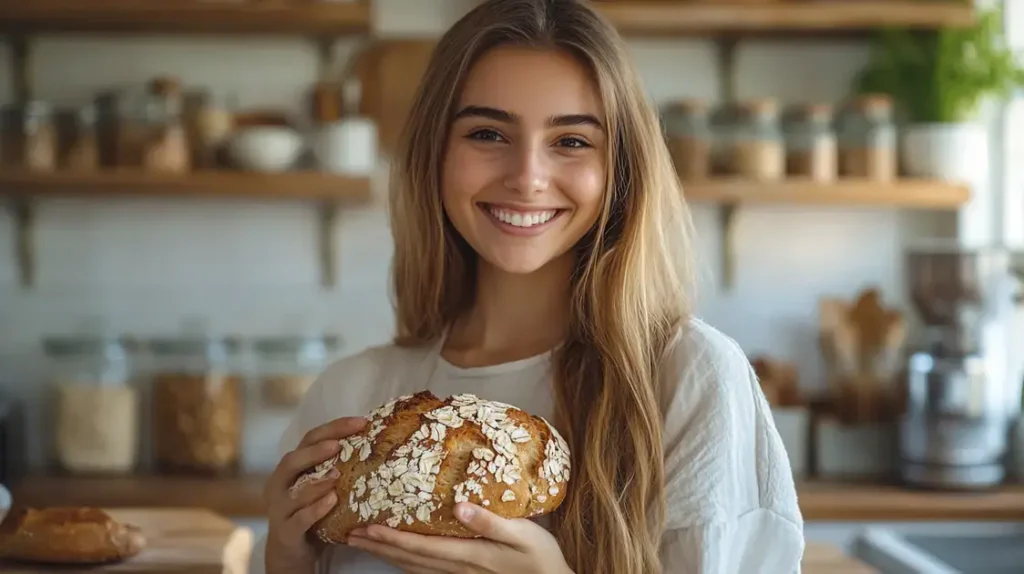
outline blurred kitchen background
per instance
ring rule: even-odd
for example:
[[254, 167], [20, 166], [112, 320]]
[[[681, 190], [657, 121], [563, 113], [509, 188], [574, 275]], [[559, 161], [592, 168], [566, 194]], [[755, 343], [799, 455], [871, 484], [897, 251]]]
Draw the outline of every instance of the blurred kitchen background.
[[[98, 7], [64, 0], [1, 1], [0, 129], [0, 231], [0, 479], [24, 505], [204, 506], [258, 532], [263, 529], [261, 479], [278, 462], [277, 439], [311, 377], [333, 358], [389, 341], [392, 330], [388, 274], [392, 246], [384, 210], [388, 157], [434, 39], [471, 6], [473, 0], [186, 0], [116, 0]], [[1024, 6], [1007, 0], [1004, 18], [984, 10], [1002, 2], [807, 0], [619, 1], [596, 2], [627, 33], [630, 50], [657, 105], [696, 221], [700, 279], [696, 314], [736, 339], [757, 367], [793, 463], [810, 542], [805, 572], [1021, 572], [1024, 554], [1024, 454], [1016, 423], [1021, 407], [1020, 293], [1015, 283], [1024, 237], [1024, 108], [1013, 96], [1024, 76], [1003, 47], [1024, 48]]]

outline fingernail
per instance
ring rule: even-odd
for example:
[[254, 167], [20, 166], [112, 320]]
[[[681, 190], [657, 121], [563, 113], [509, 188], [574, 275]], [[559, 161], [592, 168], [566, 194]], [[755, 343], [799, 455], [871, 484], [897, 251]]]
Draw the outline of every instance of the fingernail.
[[354, 530], [348, 535], [351, 537], [365, 537], [366, 533], [366, 529], [364, 528], [358, 528]]
[[456, 512], [459, 519], [465, 522], [470, 521], [473, 517], [475, 513], [475, 509], [470, 505], [463, 505], [456, 509]]
[[327, 478], [332, 479], [336, 479], [340, 477], [340, 472], [336, 469], [338, 468], [334, 468], [328, 473]]
[[331, 440], [326, 443], [324, 447], [327, 451], [332, 452], [336, 451], [340, 449], [340, 443], [335, 440]]

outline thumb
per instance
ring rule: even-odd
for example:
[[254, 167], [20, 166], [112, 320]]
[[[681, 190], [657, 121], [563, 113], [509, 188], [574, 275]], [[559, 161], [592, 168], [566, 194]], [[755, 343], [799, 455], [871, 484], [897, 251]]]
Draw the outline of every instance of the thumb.
[[465, 501], [456, 505], [454, 514], [458, 520], [473, 532], [486, 538], [513, 546], [518, 546], [522, 544], [521, 536], [513, 521], [503, 518], [477, 505]]

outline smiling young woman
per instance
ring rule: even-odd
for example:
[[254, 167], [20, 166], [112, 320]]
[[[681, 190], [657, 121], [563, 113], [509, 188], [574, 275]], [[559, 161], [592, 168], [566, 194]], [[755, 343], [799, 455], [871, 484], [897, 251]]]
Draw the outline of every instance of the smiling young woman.
[[[555, 574], [649, 574], [653, 573], [784, 574], [798, 572], [803, 546], [802, 522], [788, 461], [750, 364], [734, 341], [689, 314], [690, 262], [689, 215], [653, 109], [616, 31], [584, 2], [576, 0], [487, 0], [464, 17], [440, 41], [418, 92], [394, 166], [390, 212], [395, 243], [393, 282], [398, 329], [394, 344], [372, 348], [335, 363], [313, 384], [281, 442], [283, 460], [267, 484], [270, 530], [254, 556], [254, 569], [270, 572], [411, 573], [473, 572]], [[331, 481], [304, 487], [293, 499], [287, 489], [298, 473], [336, 453], [337, 439], [360, 429], [358, 416], [390, 398], [426, 388], [441, 396], [469, 392], [552, 419], [570, 444], [574, 462], [566, 500], [550, 520], [505, 520], [477, 507], [460, 505], [456, 513], [482, 539], [435, 539], [375, 526], [355, 533], [345, 545], [318, 551], [303, 534], [337, 502]]]

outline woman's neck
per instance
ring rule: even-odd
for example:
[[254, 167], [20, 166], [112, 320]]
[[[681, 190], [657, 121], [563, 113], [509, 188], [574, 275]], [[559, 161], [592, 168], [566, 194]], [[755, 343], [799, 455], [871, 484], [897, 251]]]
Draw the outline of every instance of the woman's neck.
[[451, 327], [442, 353], [449, 362], [465, 367], [482, 366], [518, 360], [539, 354], [551, 349], [563, 340], [568, 325], [573, 257], [571, 253], [553, 261], [531, 274], [509, 274], [481, 261], [478, 267], [476, 296], [473, 307]]

